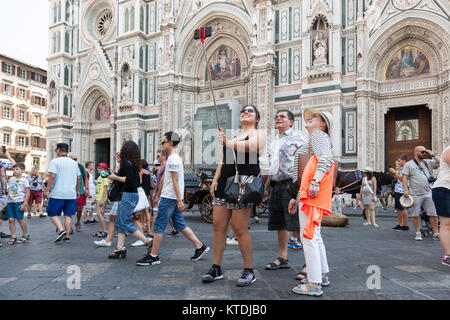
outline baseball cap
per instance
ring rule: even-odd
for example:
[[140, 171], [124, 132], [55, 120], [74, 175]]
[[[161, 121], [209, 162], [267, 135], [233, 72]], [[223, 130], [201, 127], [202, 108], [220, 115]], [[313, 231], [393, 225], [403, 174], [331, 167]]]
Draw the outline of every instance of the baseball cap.
[[108, 170], [108, 167], [106, 163], [98, 163], [97, 166], [99, 166], [105, 169], [106, 170]]

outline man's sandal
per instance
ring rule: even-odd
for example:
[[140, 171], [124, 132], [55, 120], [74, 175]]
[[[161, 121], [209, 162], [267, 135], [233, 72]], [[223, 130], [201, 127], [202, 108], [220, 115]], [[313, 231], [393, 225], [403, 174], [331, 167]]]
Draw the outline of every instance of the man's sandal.
[[[267, 265], [265, 269], [268, 270], [286, 269], [289, 269], [290, 267], [290, 265], [288, 263], [288, 259], [284, 259], [280, 257], [279, 256], [276, 260]], [[275, 261], [279, 260], [280, 264], [276, 264]]]
[[17, 242], [17, 238], [13, 237], [15, 238], [11, 238], [8, 242], [7, 244], [9, 245], [13, 245]]
[[23, 236], [16, 242], [19, 243], [24, 243], [28, 240], [28, 236]]
[[78, 232], [82, 232], [81, 225], [82, 224], [76, 223], [75, 225], [77, 233]]
[[305, 279], [306, 279], [307, 275], [307, 272], [303, 271], [306, 267], [306, 265], [305, 263], [302, 267], [302, 271], [299, 272], [295, 278], [295, 280], [301, 281]]
[[306, 283], [308, 284], [301, 284], [293, 288], [292, 291], [297, 294], [304, 295], [312, 296], [316, 296], [318, 297], [323, 295], [323, 291], [321, 289], [321, 285], [318, 285], [314, 287], [309, 284], [311, 283]]

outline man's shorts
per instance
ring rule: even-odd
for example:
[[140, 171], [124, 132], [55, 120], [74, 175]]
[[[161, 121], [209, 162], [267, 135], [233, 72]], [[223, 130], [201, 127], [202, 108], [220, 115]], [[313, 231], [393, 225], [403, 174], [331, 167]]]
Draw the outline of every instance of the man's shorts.
[[400, 210], [405, 210], [405, 209], [400, 203], [400, 198], [404, 195], [401, 193], [396, 192], [394, 193], [395, 205], [395, 209]]
[[273, 185], [270, 192], [269, 213], [268, 230], [285, 230], [293, 232], [299, 231], [300, 229], [298, 212], [292, 215], [288, 211], [288, 205], [291, 198], [288, 191], [288, 184], [283, 184], [279, 185]]
[[25, 209], [24, 211], [20, 211], [19, 207], [23, 204], [23, 202], [19, 202], [17, 203], [9, 203], [7, 206], [7, 211], [6, 218], [8, 219], [12, 218], [20, 220], [24, 218]]
[[442, 187], [438, 187], [433, 189], [432, 190], [432, 198], [434, 202], [436, 208], [437, 214], [441, 217], [450, 218], [450, 190], [446, 188]]
[[422, 206], [428, 216], [437, 216], [437, 215], [435, 206], [430, 193], [430, 195], [426, 195], [418, 196], [413, 195], [414, 203], [412, 207], [408, 209], [408, 214], [412, 217], [419, 217], [421, 214], [422, 210]]
[[179, 210], [177, 204], [177, 200], [165, 198], [161, 198], [159, 202], [158, 209], [158, 213], [155, 220], [154, 225], [154, 232], [158, 234], [164, 234], [166, 228], [169, 220], [171, 218], [176, 231], [180, 231], [186, 229], [187, 227], [181, 212]]
[[28, 200], [28, 205], [32, 205], [33, 201], [37, 202], [35, 203], [37, 204], [41, 204], [43, 199], [43, 192], [41, 191], [36, 191], [30, 190], [30, 196]]
[[48, 202], [46, 210], [49, 217], [58, 216], [60, 216], [63, 211], [65, 216], [71, 216], [76, 214], [77, 210], [77, 200], [73, 199], [67, 200], [69, 199], [57, 199], [51, 198]]
[[76, 201], [76, 204], [78, 208], [81, 208], [85, 206], [86, 204], [86, 196], [84, 194], [80, 194]]

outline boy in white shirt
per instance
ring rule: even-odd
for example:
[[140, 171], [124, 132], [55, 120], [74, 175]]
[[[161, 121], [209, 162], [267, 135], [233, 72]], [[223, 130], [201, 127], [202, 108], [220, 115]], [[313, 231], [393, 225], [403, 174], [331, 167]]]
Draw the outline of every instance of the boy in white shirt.
[[168, 132], [164, 134], [162, 143], [163, 149], [167, 151], [169, 155], [166, 166], [163, 185], [161, 193], [161, 199], [154, 200], [158, 203], [158, 212], [154, 224], [154, 237], [151, 251], [142, 259], [137, 261], [137, 265], [142, 266], [156, 265], [161, 263], [158, 255], [164, 232], [171, 217], [175, 229], [183, 234], [186, 238], [192, 242], [196, 249], [194, 255], [191, 260], [196, 261], [200, 259], [205, 253], [209, 251], [209, 247], [200, 242], [191, 229], [185, 223], [182, 213], [185, 209], [185, 205], [183, 200], [184, 196], [184, 169], [182, 161], [179, 155], [174, 150], [175, 146], [179, 144], [180, 140], [179, 135], [173, 132]]

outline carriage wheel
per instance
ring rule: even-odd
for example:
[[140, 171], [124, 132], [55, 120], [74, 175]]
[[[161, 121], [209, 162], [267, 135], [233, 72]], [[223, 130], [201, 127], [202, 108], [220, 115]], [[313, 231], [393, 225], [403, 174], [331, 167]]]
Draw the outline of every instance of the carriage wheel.
[[209, 223], [213, 223], [213, 214], [212, 197], [210, 194], [206, 194], [208, 195], [205, 195], [201, 202], [199, 204], [199, 209], [202, 217], [205, 222]]
[[261, 203], [261, 204], [256, 207], [256, 211], [255, 216], [257, 217], [267, 212], [268, 208], [268, 204]]

